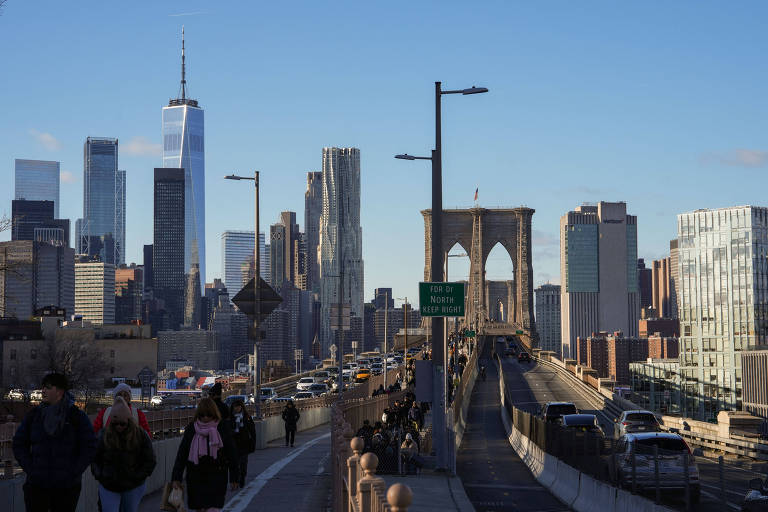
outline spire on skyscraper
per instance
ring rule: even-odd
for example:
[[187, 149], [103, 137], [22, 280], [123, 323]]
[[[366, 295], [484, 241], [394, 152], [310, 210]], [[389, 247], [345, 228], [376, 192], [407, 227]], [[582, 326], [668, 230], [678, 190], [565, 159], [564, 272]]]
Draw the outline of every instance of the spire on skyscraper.
[[185, 54], [185, 33], [184, 26], [182, 26], [182, 40], [181, 63], [181, 71], [180, 94], [176, 99], [169, 100], [169, 106], [188, 105], [198, 107], [198, 102], [199, 101], [187, 98], [186, 83]]

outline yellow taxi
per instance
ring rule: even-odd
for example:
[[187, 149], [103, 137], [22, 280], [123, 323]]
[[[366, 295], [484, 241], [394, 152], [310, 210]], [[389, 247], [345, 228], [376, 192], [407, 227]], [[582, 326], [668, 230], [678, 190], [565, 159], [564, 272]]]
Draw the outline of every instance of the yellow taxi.
[[371, 376], [370, 370], [368, 369], [362, 368], [358, 370], [357, 371], [355, 375], [355, 381], [359, 383], [359, 382], [363, 382], [368, 380]]

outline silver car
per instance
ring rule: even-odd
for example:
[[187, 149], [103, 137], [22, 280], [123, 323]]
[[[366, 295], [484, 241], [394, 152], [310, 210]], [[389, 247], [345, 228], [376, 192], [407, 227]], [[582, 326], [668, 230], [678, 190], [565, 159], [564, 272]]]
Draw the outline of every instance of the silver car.
[[648, 432], [660, 432], [661, 430], [659, 423], [656, 417], [652, 412], [645, 410], [631, 410], [622, 412], [619, 418], [615, 420], [614, 431], [616, 439], [627, 433]]
[[699, 471], [689, 447], [679, 435], [671, 433], [650, 432], [652, 433], [630, 433], [619, 438], [611, 466], [611, 474], [620, 487], [633, 488], [633, 465], [632, 460], [634, 451], [636, 487], [639, 491], [655, 489], [655, 475], [654, 446], [658, 446], [659, 487], [663, 490], [684, 490], [686, 486], [685, 477], [685, 465], [687, 460], [691, 503], [698, 503], [700, 495]]

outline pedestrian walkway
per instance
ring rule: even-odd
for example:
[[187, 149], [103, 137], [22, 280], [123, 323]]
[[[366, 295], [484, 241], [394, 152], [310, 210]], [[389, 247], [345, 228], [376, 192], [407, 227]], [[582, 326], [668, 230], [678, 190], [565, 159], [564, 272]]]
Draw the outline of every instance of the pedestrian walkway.
[[534, 479], [529, 470], [509, 444], [500, 416], [498, 373], [495, 365], [491, 364], [486, 367], [487, 380], [477, 379], [471, 398], [466, 430], [457, 457], [457, 471], [469, 499], [477, 510], [483, 512], [556, 512], [569, 510]]
[[[269, 443], [268, 448], [257, 451], [249, 456], [248, 474], [245, 487], [234, 492], [229, 491], [224, 512], [257, 512], [269, 510], [281, 510], [303, 512], [315, 512], [327, 510], [330, 497], [331, 480], [329, 471], [330, 467], [330, 425], [326, 424], [312, 429], [297, 433], [294, 448], [286, 448], [283, 439]], [[162, 491], [144, 497], [139, 512], [155, 512], [159, 510]]]

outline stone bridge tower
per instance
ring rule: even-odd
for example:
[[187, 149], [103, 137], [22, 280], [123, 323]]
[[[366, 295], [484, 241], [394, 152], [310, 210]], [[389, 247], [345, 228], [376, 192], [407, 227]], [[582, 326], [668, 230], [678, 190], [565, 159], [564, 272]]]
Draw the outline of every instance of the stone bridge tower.
[[[514, 270], [513, 283], [513, 296], [507, 316], [507, 322], [534, 332], [533, 295], [533, 276], [531, 254], [531, 221], [534, 210], [524, 207], [509, 209], [487, 209], [476, 207], [469, 209], [443, 210], [443, 239], [441, 245], [444, 255], [457, 243], [470, 255], [470, 271], [465, 318], [468, 323], [476, 322], [482, 325], [489, 316], [488, 294], [486, 290], [486, 263], [489, 253], [498, 242], [506, 249], [512, 261]], [[423, 210], [425, 229], [425, 266], [424, 277], [426, 282], [431, 281], [430, 261], [431, 257], [431, 210]]]

